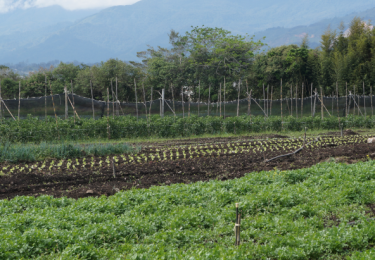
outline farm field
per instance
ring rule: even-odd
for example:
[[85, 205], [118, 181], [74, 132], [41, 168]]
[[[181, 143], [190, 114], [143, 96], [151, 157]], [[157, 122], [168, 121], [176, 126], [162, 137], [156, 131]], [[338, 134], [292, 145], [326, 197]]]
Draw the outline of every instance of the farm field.
[[50, 159], [27, 163], [0, 163], [0, 199], [10, 199], [16, 196], [31, 196], [52, 195], [56, 197], [63, 197], [76, 198], [106, 195], [112, 195], [122, 190], [127, 190], [135, 188], [146, 188], [182, 183], [188, 184], [199, 181], [220, 180], [226, 180], [243, 177], [247, 173], [273, 169], [286, 170], [305, 168], [326, 161], [353, 163], [375, 157], [375, 144], [367, 144], [368, 133], [361, 135], [346, 130], [345, 136], [341, 138], [338, 132], [330, 132], [317, 136], [308, 136], [305, 148], [295, 155], [281, 158], [267, 162], [268, 159], [287, 154], [301, 148], [304, 144], [304, 138], [288, 138], [282, 135], [264, 135], [236, 137], [222, 137], [185, 140], [173, 140], [166, 142], [144, 143], [141, 150], [137, 153], [100, 156], [87, 156], [82, 158], [60, 159]]
[[[189, 185], [181, 184], [124, 191], [109, 197], [72, 199], [47, 196], [25, 196], [0, 201], [0, 259], [266, 259], [375, 259], [375, 223], [372, 219], [375, 215], [375, 161], [369, 160], [348, 165], [331, 162], [322, 163], [309, 168], [294, 170], [283, 170], [275, 169], [244, 174], [242, 178], [222, 181], [197, 182]], [[239, 209], [242, 217], [241, 226], [241, 246], [234, 246], [234, 237], [235, 203], [239, 203]], [[358, 145], [357, 150], [367, 150], [364, 146]]]

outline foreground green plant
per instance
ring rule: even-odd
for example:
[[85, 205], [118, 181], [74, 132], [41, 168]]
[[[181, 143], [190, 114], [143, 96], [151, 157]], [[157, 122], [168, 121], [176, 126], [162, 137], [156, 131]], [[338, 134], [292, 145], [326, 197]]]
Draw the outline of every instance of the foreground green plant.
[[[249, 174], [244, 178], [222, 182], [216, 181], [186, 185], [181, 184], [141, 190], [132, 190], [118, 193], [112, 197], [88, 198], [76, 200], [64, 198], [56, 199], [47, 196], [37, 197], [18, 197], [10, 201], [6, 200], [0, 201], [0, 259], [38, 258], [43, 259], [57, 258], [66, 259], [264, 259], [371, 259], [375, 252], [375, 221], [368, 220], [371, 216], [369, 207], [375, 203], [375, 161], [369, 161], [352, 165], [325, 163], [303, 170], [262, 172]], [[242, 213], [241, 233], [242, 245], [235, 248], [233, 232], [236, 202], [240, 203], [240, 209]]]
[[[251, 117], [247, 116], [223, 118], [217, 117], [200, 117], [194, 116], [182, 118], [152, 116], [149, 120], [145, 119], [138, 119], [132, 116], [119, 116], [121, 117], [109, 118], [104, 117], [98, 120], [86, 119], [76, 121], [72, 118], [65, 120], [58, 119], [58, 128], [55, 119], [50, 117], [45, 120], [30, 117], [20, 121], [4, 120], [0, 126], [0, 142], [34, 142], [87, 140], [108, 140], [108, 121], [109, 125], [110, 138], [114, 140], [125, 138], [129, 139], [138, 138], [168, 138], [198, 136], [206, 134], [225, 134], [258, 133], [268, 131], [278, 132], [287, 131], [304, 131], [305, 127], [311, 130], [340, 130], [338, 117], [325, 117], [323, 120], [318, 117], [302, 117], [304, 118], [284, 117], [282, 121], [280, 116], [273, 116], [269, 118], [265, 118], [261, 116], [255, 117]], [[374, 128], [375, 124], [375, 118], [360, 116], [351, 116], [340, 121], [344, 128]]]

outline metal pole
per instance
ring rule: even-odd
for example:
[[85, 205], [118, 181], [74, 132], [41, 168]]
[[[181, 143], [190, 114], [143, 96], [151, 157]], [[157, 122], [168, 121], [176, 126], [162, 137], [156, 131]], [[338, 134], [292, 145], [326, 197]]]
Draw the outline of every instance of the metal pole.
[[111, 78], [111, 85], [112, 99], [112, 110], [113, 118], [114, 120], [115, 112], [115, 100], [113, 86], [113, 82]]
[[209, 113], [210, 107], [210, 92], [211, 84], [209, 84], [209, 91], [208, 104], [208, 116], [210, 115], [210, 111]]
[[241, 85], [241, 78], [239, 81], [238, 93], [238, 97], [237, 110], [237, 118], [239, 115], [239, 101], [240, 97]]
[[281, 83], [280, 94], [281, 108], [281, 119], [282, 123], [281, 121], [282, 125], [282, 130], [283, 128], [283, 113], [282, 100], [283, 102], [282, 98], [283, 100], [282, 95], [282, 80], [281, 78]]
[[[71, 79], [71, 88], [72, 92], [71, 95], [72, 93], [73, 106], [75, 106], [74, 96], [73, 87], [73, 83]], [[74, 117], [74, 125], [75, 123], [76, 117], [76, 113], [73, 113]]]
[[324, 103], [323, 92], [322, 87], [320, 88], [321, 92], [321, 118], [323, 121], [324, 116], [323, 113], [323, 104], [324, 106], [323, 101]]
[[226, 111], [226, 107], [225, 109], [226, 103], [225, 105], [226, 99], [226, 78], [224, 75], [224, 117], [225, 119]]
[[118, 102], [119, 104], [118, 91], [118, 79], [116, 76], [116, 116], [119, 116], [119, 106]]
[[302, 83], [301, 96], [301, 119], [303, 116], [303, 106], [304, 96], [303, 98], [304, 92], [304, 83]]
[[346, 83], [346, 99], [345, 106], [346, 104], [345, 111], [345, 117], [349, 116], [348, 115], [348, 95], [347, 82]]
[[311, 83], [311, 116], [313, 116], [313, 83]]

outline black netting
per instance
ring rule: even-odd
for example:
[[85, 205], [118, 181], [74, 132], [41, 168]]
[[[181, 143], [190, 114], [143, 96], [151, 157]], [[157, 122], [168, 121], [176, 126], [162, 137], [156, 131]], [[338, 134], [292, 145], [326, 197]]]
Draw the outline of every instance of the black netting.
[[[319, 98], [311, 97], [302, 99], [265, 100], [253, 99], [250, 102], [250, 110], [248, 98], [239, 100], [239, 115], [264, 115], [264, 114], [281, 116], [281, 106], [283, 116], [291, 115], [300, 117], [314, 114], [321, 115], [321, 105]], [[83, 118], [89, 118], [93, 116], [92, 105], [94, 103], [94, 114], [96, 118], [108, 115], [137, 115], [137, 107], [139, 117], [145, 117], [146, 113], [156, 114], [160, 114], [161, 110], [161, 100], [159, 99], [152, 102], [140, 103], [137, 105], [135, 103], [115, 102], [108, 102], [94, 100], [80, 96], [69, 94], [69, 99], [73, 104], [79, 116]], [[200, 102], [202, 103], [166, 100], [164, 107], [165, 115], [173, 115], [173, 109], [177, 116], [188, 115], [188, 113], [201, 116], [211, 115], [212, 116], [219, 116], [221, 111], [221, 115], [230, 116], [237, 116], [237, 101], [214, 103]], [[59, 94], [57, 95], [44, 97], [21, 99], [20, 104], [20, 118], [24, 118], [28, 115], [36, 116], [42, 118], [46, 115], [49, 116], [54, 116], [53, 101], [55, 105], [56, 115], [63, 118], [65, 115], [65, 94]], [[339, 99], [332, 97], [324, 97], [324, 104], [323, 111], [325, 116], [329, 114], [344, 116], [346, 107], [350, 114], [363, 115], [372, 115], [373, 111], [370, 96], [350, 96], [348, 97], [340, 97]], [[4, 100], [6, 107], [2, 103], [1, 108], [1, 115], [6, 118], [12, 118], [8, 110], [16, 117], [18, 116], [19, 99], [12, 100]], [[68, 116], [74, 116], [73, 109], [68, 100]]]

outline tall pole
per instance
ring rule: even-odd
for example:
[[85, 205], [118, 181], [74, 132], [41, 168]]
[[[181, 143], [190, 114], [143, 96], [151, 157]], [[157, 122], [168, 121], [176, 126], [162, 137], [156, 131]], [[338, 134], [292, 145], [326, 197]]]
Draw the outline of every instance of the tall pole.
[[323, 96], [323, 92], [322, 87], [320, 88], [321, 92], [321, 118], [323, 121], [324, 116], [323, 113], [323, 108], [324, 102], [323, 104], [324, 99]]
[[346, 100], [345, 105], [345, 117], [349, 116], [348, 115], [348, 94], [347, 81], [346, 83], [346, 97], [344, 98], [346, 98], [345, 102]]
[[364, 112], [365, 116], [367, 116], [365, 102], [365, 89], [364, 80], [363, 83], [363, 93], [364, 107]]
[[109, 88], [107, 88], [107, 134], [109, 140], [110, 138], [110, 133], [109, 118]]
[[198, 86], [199, 90], [198, 103], [198, 118], [200, 115], [200, 87], [201, 89], [200, 83], [200, 79], [199, 82], [199, 88]]
[[67, 88], [68, 87], [64, 86], [65, 102], [65, 120], [69, 119], [68, 118], [68, 93]]
[[295, 92], [296, 98], [296, 118], [298, 118], [298, 84], [296, 84], [296, 94]]
[[[73, 106], [75, 106], [74, 94], [73, 89], [73, 83], [71, 79], [71, 88], [72, 92], [71, 93], [73, 102]], [[74, 123], [75, 125], [76, 117], [76, 113], [73, 113], [74, 117]]]
[[263, 108], [264, 106], [263, 111], [266, 111], [266, 102], [265, 98], [266, 100], [265, 93], [265, 87], [263, 83], [263, 106], [264, 104]]
[[18, 122], [20, 119], [20, 110], [21, 96], [21, 83], [19, 80], [19, 96], [18, 111]]
[[0, 119], [2, 122], [2, 101], [1, 86], [1, 79], [0, 81]]
[[[354, 97], [354, 101], [355, 101], [356, 94], [355, 89], [356, 91], [356, 88], [354, 84], [353, 91]], [[356, 107], [354, 102], [354, 104], [353, 108], [354, 107], [353, 111], [353, 115], [355, 115]]]
[[273, 85], [271, 88], [271, 96], [270, 111], [270, 117], [272, 114], [272, 109], [273, 95]]
[[283, 113], [282, 100], [283, 102], [282, 93], [282, 78], [281, 81], [280, 94], [281, 108], [281, 116], [282, 130], [283, 128]]
[[111, 78], [111, 84], [112, 100], [112, 110], [113, 118], [114, 120], [115, 110], [115, 101], [114, 92], [113, 85], [113, 81]]
[[45, 74], [45, 121], [47, 118], [47, 77]]
[[138, 119], [138, 107], [137, 92], [136, 80], [134, 77], [134, 83], [135, 93], [136, 107], [136, 111], [137, 121]]
[[221, 92], [222, 84], [220, 83], [219, 95], [220, 109], [220, 118], [222, 115], [222, 113], [221, 106], [222, 108], [221, 103]]
[[269, 111], [268, 113], [269, 105], [270, 105], [268, 101], [269, 97], [270, 90], [270, 86], [268, 83], [267, 90], [267, 116], [269, 116]]
[[164, 101], [165, 93], [165, 89], [162, 89], [162, 104], [161, 108], [162, 106], [161, 117], [164, 117]]
[[95, 116], [94, 103], [93, 90], [92, 81], [90, 80], [91, 95], [92, 99], [92, 106], [93, 120], [95, 120]]
[[119, 104], [118, 91], [118, 79], [116, 76], [116, 116], [119, 116], [119, 106], [118, 102]]
[[250, 113], [250, 94], [248, 88], [248, 81], [246, 78], [246, 86], [247, 90], [248, 102], [248, 112], [247, 114], [249, 117]]
[[373, 105], [372, 98], [373, 100], [372, 91], [372, 85], [370, 88], [370, 95], [371, 101], [371, 105], [372, 117], [373, 115]]
[[239, 101], [240, 97], [241, 85], [241, 78], [239, 81], [238, 93], [238, 97], [237, 110], [237, 118], [239, 115]]
[[226, 101], [226, 78], [224, 75], [224, 117], [225, 119], [226, 111], [226, 107], [225, 109], [226, 103], [225, 105]]
[[290, 89], [290, 93], [291, 107], [291, 116], [293, 116], [293, 107], [292, 109], [293, 101], [293, 93], [292, 95], [293, 91], [293, 87], [291, 83]]
[[208, 103], [208, 117], [210, 114], [210, 110], [209, 112], [210, 108], [210, 94], [211, 84], [209, 84], [209, 90]]
[[311, 116], [313, 116], [313, 83], [311, 83]]
[[301, 119], [303, 116], [303, 107], [304, 95], [303, 97], [304, 93], [304, 83], [302, 83], [301, 96]]
[[338, 84], [336, 81], [336, 91], [337, 105], [337, 113], [338, 117], [340, 117], [339, 114], [339, 95]]
[[183, 87], [181, 87], [181, 92], [182, 102], [181, 100], [182, 104], [183, 116], [184, 119], [184, 98]]

